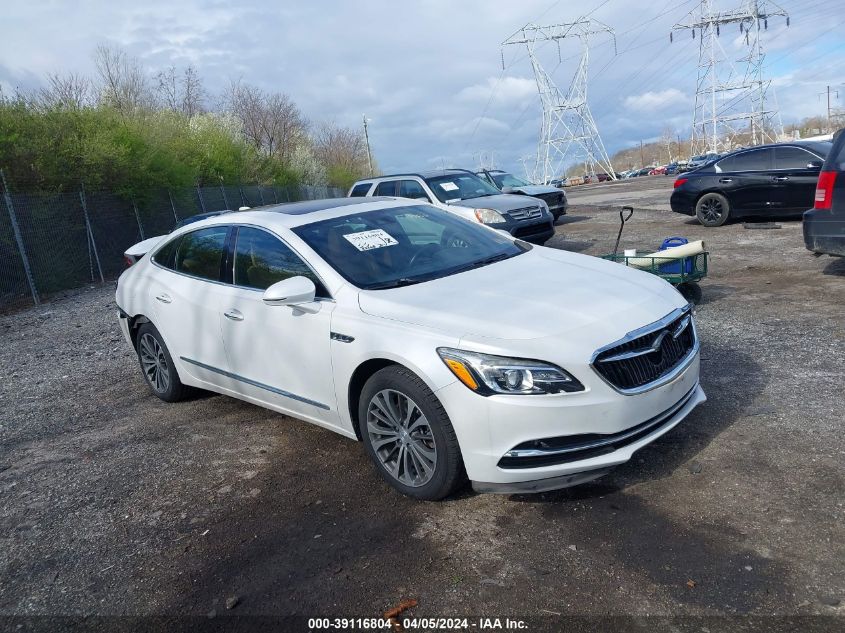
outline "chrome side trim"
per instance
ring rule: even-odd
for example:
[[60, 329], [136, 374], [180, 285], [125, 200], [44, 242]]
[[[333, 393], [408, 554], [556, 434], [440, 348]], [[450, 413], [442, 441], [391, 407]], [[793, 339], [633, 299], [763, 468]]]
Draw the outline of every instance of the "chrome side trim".
[[[615, 391], [624, 395], [637, 395], [660, 387], [671, 382], [689, 366], [700, 350], [700, 344], [695, 323], [692, 317], [692, 303], [682, 308], [677, 308], [659, 320], [630, 332], [620, 339], [602, 347], [595, 351], [590, 360], [590, 365], [598, 376]], [[681, 359], [676, 367], [653, 382], [631, 389], [623, 389], [618, 387], [604, 377], [596, 368], [596, 359], [603, 352], [665, 327], [685, 314], [688, 315], [690, 324], [693, 329], [694, 344], [686, 356]], [[684, 330], [680, 329], [679, 335]]]
[[207, 370], [245, 383], [297, 401], [303, 402], [325, 410], [330, 410], [329, 406], [313, 400], [252, 380], [224, 370], [181, 356], [181, 360]]
[[581, 444], [577, 446], [557, 449], [527, 449], [511, 450], [505, 453], [504, 457], [535, 457], [556, 455], [593, 449], [623, 441], [644, 431], [650, 431], [664, 423], [673, 416], [690, 401], [699, 386], [698, 382], [691, 390], [669, 409], [660, 414], [642, 426], [637, 425], [629, 431], [613, 435], [611, 439], [599, 440]]
[[351, 336], [331, 331], [330, 334], [330, 339], [333, 340], [346, 343], [350, 343], [354, 342], [355, 338]]

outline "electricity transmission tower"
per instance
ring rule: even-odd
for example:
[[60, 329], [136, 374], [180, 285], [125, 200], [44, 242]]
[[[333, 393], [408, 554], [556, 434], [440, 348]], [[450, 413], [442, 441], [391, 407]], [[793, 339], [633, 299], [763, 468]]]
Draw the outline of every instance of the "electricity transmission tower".
[[[547, 182], [551, 179], [565, 174], [565, 161], [582, 160], [586, 165], [588, 174], [595, 175], [597, 167], [615, 180], [614, 172], [587, 102], [589, 51], [589, 39], [593, 36], [604, 33], [612, 35], [615, 48], [615, 35], [611, 28], [593, 19], [581, 19], [573, 22], [548, 26], [526, 25], [502, 43], [502, 47], [510, 45], [524, 45], [527, 50], [537, 84], [543, 110], [540, 135], [533, 177], [534, 182]], [[537, 55], [538, 46], [546, 42], [554, 42], [558, 48], [558, 57], [560, 63], [560, 41], [567, 38], [579, 38], [581, 49], [580, 62], [565, 96], [558, 88], [550, 75], [542, 66]]]
[[[762, 31], [767, 30], [769, 18], [783, 17], [789, 26], [789, 16], [782, 8], [766, 0], [746, 0], [741, 8], [727, 11], [716, 11], [714, 0], [701, 0], [697, 13], [685, 24], [675, 24], [670, 35], [671, 42], [675, 31], [688, 29], [699, 42], [699, 58], [691, 141], [693, 154], [733, 149], [737, 145], [755, 145], [766, 142], [773, 142], [783, 135], [783, 127], [777, 110], [771, 107], [768, 92], [771, 82], [764, 78], [764, 56], [761, 39]], [[739, 25], [738, 41], [732, 42], [745, 50], [740, 58], [733, 60], [720, 42], [721, 28], [728, 25]]]

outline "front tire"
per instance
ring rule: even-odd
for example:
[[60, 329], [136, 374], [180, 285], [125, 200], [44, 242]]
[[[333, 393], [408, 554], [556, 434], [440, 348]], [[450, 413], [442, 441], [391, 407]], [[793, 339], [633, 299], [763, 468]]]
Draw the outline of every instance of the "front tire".
[[148, 385], [155, 395], [165, 402], [176, 402], [185, 398], [189, 389], [181, 383], [171, 356], [158, 330], [150, 323], [144, 323], [138, 328], [136, 343], [136, 350], [143, 375]]
[[721, 226], [728, 220], [730, 213], [730, 204], [726, 197], [717, 193], [706, 193], [697, 202], [695, 207], [696, 217], [703, 226], [708, 227], [716, 227]]
[[390, 366], [375, 373], [365, 384], [359, 401], [358, 412], [359, 429], [367, 452], [381, 477], [394, 488], [405, 495], [423, 500], [439, 500], [455, 492], [465, 481], [464, 468], [456, 435], [446, 412], [439, 400], [418, 376], [404, 367]]

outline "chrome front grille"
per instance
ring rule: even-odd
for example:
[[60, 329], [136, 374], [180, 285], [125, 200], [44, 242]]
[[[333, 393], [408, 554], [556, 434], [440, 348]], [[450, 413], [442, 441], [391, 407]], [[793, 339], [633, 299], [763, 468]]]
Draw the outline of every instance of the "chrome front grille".
[[653, 388], [672, 378], [697, 349], [698, 343], [690, 306], [675, 311], [660, 321], [630, 333], [623, 339], [601, 349], [594, 355], [592, 366], [606, 382], [623, 393], [635, 393]]
[[513, 220], [522, 220], [539, 218], [542, 214], [540, 207], [525, 207], [506, 212]]

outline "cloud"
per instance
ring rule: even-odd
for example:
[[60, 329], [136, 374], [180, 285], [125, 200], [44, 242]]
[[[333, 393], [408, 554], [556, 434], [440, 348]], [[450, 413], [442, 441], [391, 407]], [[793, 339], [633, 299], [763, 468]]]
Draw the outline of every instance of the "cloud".
[[686, 94], [675, 88], [669, 88], [664, 90], [655, 92], [650, 91], [637, 95], [633, 95], [625, 98], [624, 104], [626, 108], [632, 109], [637, 111], [648, 112], [658, 109], [681, 105], [689, 104], [689, 98]]
[[476, 84], [463, 89], [457, 94], [457, 99], [462, 102], [481, 104], [482, 108], [488, 101], [499, 104], [515, 104], [524, 103], [528, 100], [537, 98], [537, 85], [533, 79], [511, 76], [505, 76], [501, 78], [490, 77], [482, 84]]
[[[506, 71], [502, 73], [501, 42], [526, 23], [563, 23], [595, 10], [591, 16], [617, 29], [618, 55], [607, 38], [591, 41], [588, 101], [609, 154], [642, 139], [658, 137], [669, 124], [685, 138], [690, 132], [699, 40], [667, 37], [674, 24], [684, 21], [693, 3], [647, 3], [632, 13], [623, 9], [623, 3], [597, 0], [551, 5], [551, 0], [522, 0], [517, 3], [441, 0], [398, 4], [390, 0], [304, 2], [196, 0], [85, 0], [65, 8], [59, 3], [46, 13], [41, 2], [6, 2], [0, 45], [0, 86], [36, 88], [49, 72], [95, 73], [91, 55], [97, 43], [116, 43], [142, 60], [152, 73], [168, 66], [195, 65], [212, 95], [216, 95], [234, 78], [289, 95], [315, 125], [327, 120], [359, 129], [363, 112], [370, 118], [370, 140], [380, 167], [392, 171], [420, 169], [430, 163], [474, 167], [474, 154], [494, 152], [499, 166], [522, 173], [521, 157], [535, 154], [540, 121], [540, 102], [525, 48], [512, 46], [503, 52]], [[825, 111], [818, 94], [826, 83], [841, 86], [845, 80], [839, 28], [829, 17], [845, 12], [845, 0], [832, 0], [815, 8], [800, 0], [781, 0], [777, 3], [793, 15], [788, 30], [782, 20], [771, 20], [765, 41], [768, 76], [777, 79], [777, 97], [784, 121]], [[565, 94], [578, 64], [579, 42], [566, 40], [559, 47], [550, 43], [534, 48], [538, 60]], [[739, 59], [737, 30], [725, 30], [721, 37], [732, 58]]]

